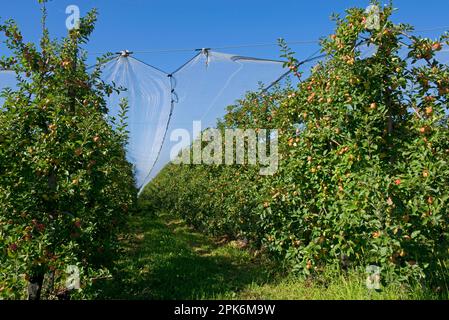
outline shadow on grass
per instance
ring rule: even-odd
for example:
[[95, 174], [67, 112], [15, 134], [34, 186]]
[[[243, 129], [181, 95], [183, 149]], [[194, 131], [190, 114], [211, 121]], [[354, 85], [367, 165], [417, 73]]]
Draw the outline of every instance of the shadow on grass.
[[116, 268], [113, 279], [100, 281], [95, 285], [95, 291], [99, 293], [99, 299], [212, 299], [218, 296], [232, 298], [241, 290], [251, 284], [262, 284], [270, 281], [270, 268], [263, 263], [254, 260], [247, 251], [236, 248], [229, 245], [219, 246], [210, 239], [190, 229], [181, 220], [174, 220], [167, 216], [158, 217], [150, 216], [135, 216], [130, 227], [131, 231], [122, 242], [122, 251], [117, 260]]

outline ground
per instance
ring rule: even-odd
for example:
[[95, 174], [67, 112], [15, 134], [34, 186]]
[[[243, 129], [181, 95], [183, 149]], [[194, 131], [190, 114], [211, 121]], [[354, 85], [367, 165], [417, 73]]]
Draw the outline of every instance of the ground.
[[262, 256], [257, 256], [235, 242], [226, 242], [203, 235], [190, 228], [180, 219], [164, 214], [158, 216], [141, 213], [132, 217], [127, 235], [122, 237], [121, 253], [118, 258], [115, 272], [112, 279], [100, 281], [95, 286], [99, 298], [104, 299], [424, 299], [435, 298], [430, 294], [402, 285], [389, 285], [379, 293], [366, 288], [364, 275], [351, 274], [347, 275], [342, 274], [321, 279], [305, 279], [279, 272], [280, 268]]

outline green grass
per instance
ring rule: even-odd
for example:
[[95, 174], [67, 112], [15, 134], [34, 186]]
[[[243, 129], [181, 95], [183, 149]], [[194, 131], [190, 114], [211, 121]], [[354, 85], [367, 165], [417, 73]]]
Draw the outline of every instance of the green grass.
[[121, 252], [117, 260], [115, 271], [112, 279], [99, 281], [94, 287], [100, 299], [432, 299], [437, 297], [415, 287], [411, 288], [400, 284], [386, 286], [380, 293], [366, 289], [364, 276], [353, 273], [348, 275], [334, 274], [311, 280], [284, 275], [277, 267], [261, 256], [255, 256], [245, 249], [241, 249], [231, 243], [222, 244], [189, 228], [183, 221], [166, 215], [159, 216], [139, 214], [133, 217], [128, 234], [122, 240]]
[[150, 216], [146, 217], [135, 216], [131, 226], [131, 233], [123, 240], [122, 254], [119, 259], [113, 281], [107, 281], [98, 286], [101, 291], [101, 298], [154, 299], [193, 299], [218, 295], [232, 294], [253, 283], [262, 283], [268, 281], [270, 276], [266, 269], [262, 265], [252, 259], [247, 252], [234, 248], [230, 245], [220, 246], [204, 236], [191, 230], [181, 220], [171, 219], [167, 216], [159, 217]]

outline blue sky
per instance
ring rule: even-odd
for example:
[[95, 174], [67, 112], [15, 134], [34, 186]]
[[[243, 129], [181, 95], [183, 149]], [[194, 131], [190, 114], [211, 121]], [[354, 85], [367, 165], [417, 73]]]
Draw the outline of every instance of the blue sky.
[[[281, 1], [253, 0], [249, 1], [241, 0], [197, 0], [193, 1], [177, 0], [53, 0], [48, 4], [49, 16], [49, 26], [53, 35], [59, 37], [65, 34], [66, 7], [71, 4], [79, 5], [82, 15], [95, 6], [100, 14], [96, 30], [87, 49], [91, 52], [89, 61], [94, 61], [94, 53], [127, 49], [140, 51], [167, 49], [233, 46], [242, 44], [275, 43], [280, 36], [288, 41], [315, 40], [332, 32], [334, 26], [329, 17], [333, 12], [342, 13], [346, 7], [357, 6], [366, 7], [370, 1], [288, 0]], [[416, 0], [397, 0], [393, 2], [398, 9], [393, 20], [414, 24], [417, 30], [424, 30], [449, 25], [449, 1], [441, 0], [420, 1]], [[24, 32], [25, 38], [34, 41], [39, 38], [39, 7], [36, 0], [17, 0], [13, 1], [2, 1], [0, 12], [1, 19], [14, 18]], [[138, 57], [165, 70], [173, 70], [193, 54], [189, 52], [167, 53], [137, 54]], [[276, 46], [229, 49], [222, 51], [259, 57], [278, 58], [280, 52]], [[300, 58], [305, 57], [316, 50], [317, 45], [291, 45]], [[430, 37], [437, 36], [438, 31], [424, 33]]]

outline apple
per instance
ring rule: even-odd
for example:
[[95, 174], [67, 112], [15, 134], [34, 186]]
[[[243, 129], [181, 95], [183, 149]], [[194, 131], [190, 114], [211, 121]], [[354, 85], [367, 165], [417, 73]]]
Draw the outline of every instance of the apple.
[[439, 87], [438, 92], [439, 90], [439, 95], [442, 96], [449, 93], [449, 88], [443, 87]]
[[76, 219], [74, 223], [74, 226], [78, 228], [81, 228], [81, 220], [80, 219]]
[[28, 241], [29, 241], [33, 238], [32, 237], [31, 233], [26, 233], [28, 234], [24, 235], [23, 240]]
[[313, 101], [316, 95], [314, 92], [312, 93], [311, 94], [308, 98], [307, 101], [310, 103]]
[[17, 250], [18, 248], [17, 244], [15, 243], [13, 243], [8, 246], [9, 250], [13, 252]]
[[70, 64], [70, 61], [68, 60], [63, 60], [61, 64], [63, 68], [67, 68]]
[[14, 40], [16, 40], [18, 42], [22, 41], [23, 37], [22, 39], [22, 35], [16, 32], [15, 32], [13, 36]]
[[309, 271], [312, 267], [312, 263], [311, 260], [308, 260], [306, 264], [306, 267]]
[[424, 134], [430, 131], [430, 128], [427, 126], [423, 127], [422, 126], [419, 130], [420, 133], [423, 134]]
[[435, 51], [440, 51], [442, 48], [442, 46], [440, 42], [437, 42], [432, 45], [432, 50]]

